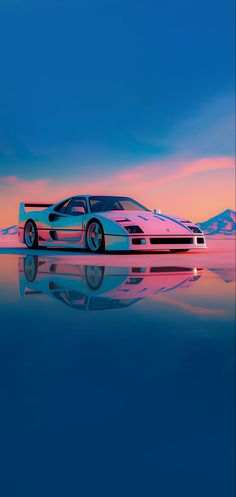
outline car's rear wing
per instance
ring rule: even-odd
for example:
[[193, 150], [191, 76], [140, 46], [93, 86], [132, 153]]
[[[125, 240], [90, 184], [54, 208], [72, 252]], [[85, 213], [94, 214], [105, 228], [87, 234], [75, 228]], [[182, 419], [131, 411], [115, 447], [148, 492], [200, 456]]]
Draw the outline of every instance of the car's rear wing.
[[21, 205], [22, 203], [24, 207], [30, 207], [45, 208], [49, 207], [53, 205], [52, 203], [45, 203], [39, 202], [35, 203], [29, 202], [21, 202]]
[[36, 209], [40, 208], [45, 209], [48, 207], [50, 207], [54, 204], [53, 203], [37, 202], [20, 202], [19, 207], [19, 223], [23, 220], [24, 220], [27, 214], [29, 208], [30, 209]]

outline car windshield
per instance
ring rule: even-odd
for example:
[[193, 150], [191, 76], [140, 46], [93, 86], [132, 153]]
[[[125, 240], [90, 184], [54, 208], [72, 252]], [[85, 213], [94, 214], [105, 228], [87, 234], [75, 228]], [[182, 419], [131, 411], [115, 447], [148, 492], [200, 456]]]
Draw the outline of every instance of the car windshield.
[[141, 210], [148, 211], [150, 210], [132, 199], [127, 197], [105, 196], [91, 196], [89, 200], [90, 204], [91, 212], [95, 212], [121, 210], [139, 211]]

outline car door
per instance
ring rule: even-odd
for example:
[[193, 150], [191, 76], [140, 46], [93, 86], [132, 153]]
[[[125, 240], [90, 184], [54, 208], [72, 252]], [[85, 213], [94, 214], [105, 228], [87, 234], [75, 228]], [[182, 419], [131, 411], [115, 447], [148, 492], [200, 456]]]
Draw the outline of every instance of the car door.
[[83, 223], [84, 217], [88, 211], [86, 197], [74, 197], [67, 202], [59, 211], [53, 213], [51, 218], [52, 220], [52, 237], [54, 241], [59, 245], [67, 245], [74, 244], [78, 245], [83, 246], [84, 242], [84, 234]]

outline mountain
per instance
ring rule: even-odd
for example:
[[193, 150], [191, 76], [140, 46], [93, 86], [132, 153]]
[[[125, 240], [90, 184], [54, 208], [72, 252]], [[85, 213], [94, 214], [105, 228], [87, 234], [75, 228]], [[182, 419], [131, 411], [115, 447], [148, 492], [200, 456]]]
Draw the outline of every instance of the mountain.
[[211, 271], [218, 275], [224, 282], [229, 283], [234, 282], [235, 280], [236, 275], [234, 266], [231, 268], [223, 268], [215, 269], [211, 268], [210, 271]]
[[225, 235], [229, 236], [235, 235], [236, 225], [236, 212], [230, 209], [228, 209], [204, 222], [197, 223], [204, 233], [208, 235]]

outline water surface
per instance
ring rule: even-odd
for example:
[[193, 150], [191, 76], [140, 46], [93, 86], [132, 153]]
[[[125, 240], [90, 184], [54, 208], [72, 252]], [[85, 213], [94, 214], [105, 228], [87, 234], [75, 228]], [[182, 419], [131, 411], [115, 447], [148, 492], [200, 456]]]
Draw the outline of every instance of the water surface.
[[122, 256], [87, 258], [79, 255], [51, 251], [29, 252], [17, 251], [0, 255], [0, 294], [1, 330], [0, 334], [1, 394], [1, 495], [21, 497], [64, 496], [210, 496], [232, 496], [234, 489], [234, 362], [235, 358], [234, 335], [234, 268], [220, 263], [214, 266], [197, 257]]

